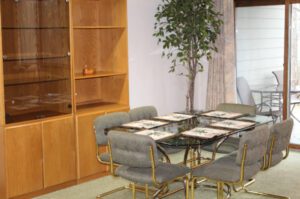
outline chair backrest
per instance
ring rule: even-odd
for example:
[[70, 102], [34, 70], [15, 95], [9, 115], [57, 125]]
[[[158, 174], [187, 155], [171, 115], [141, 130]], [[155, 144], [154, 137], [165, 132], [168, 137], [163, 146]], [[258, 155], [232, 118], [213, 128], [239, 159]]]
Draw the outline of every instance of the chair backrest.
[[238, 95], [240, 99], [242, 104], [250, 105], [255, 106], [255, 102], [253, 97], [252, 94], [250, 87], [247, 81], [244, 77], [238, 77], [237, 80], [237, 89]]
[[216, 108], [216, 110], [228, 112], [232, 112], [244, 114], [255, 115], [256, 113], [256, 106], [240, 104], [230, 103], [220, 103]]
[[117, 162], [122, 165], [132, 167], [140, 167], [147, 168], [152, 166], [151, 162], [150, 153], [150, 146], [153, 150], [155, 166], [158, 164], [158, 160], [157, 149], [155, 141], [151, 137], [142, 135], [136, 135], [138, 134], [116, 131], [113, 130], [109, 132], [108, 137], [111, 148], [112, 158], [113, 162]]
[[278, 85], [283, 85], [284, 80], [283, 79], [283, 70], [278, 70], [280, 71], [272, 71], [272, 72], [274, 75], [276, 79]]
[[245, 133], [241, 138], [240, 140], [238, 152], [236, 159], [236, 164], [241, 165], [242, 163], [244, 148], [245, 144], [247, 144], [247, 149], [245, 161], [245, 165], [250, 165], [255, 164], [262, 160], [267, 150], [267, 145], [269, 137], [270, 131], [267, 125], [257, 126], [253, 131]]
[[157, 116], [157, 111], [155, 107], [153, 106], [142, 106], [144, 107], [140, 107], [132, 109], [129, 112], [129, 116], [131, 121], [136, 121], [144, 119], [150, 119]]
[[271, 128], [270, 131], [270, 135], [268, 147], [268, 151], [270, 150], [271, 146], [272, 139], [275, 138], [274, 143], [274, 145], [272, 151], [273, 154], [280, 153], [288, 147], [290, 142], [290, 138], [292, 133], [293, 127], [294, 124], [293, 119], [290, 118], [286, 120], [279, 123], [274, 124]]
[[118, 112], [114, 113], [110, 113], [105, 115], [98, 116], [94, 121], [94, 125], [96, 137], [96, 141], [99, 146], [106, 145], [107, 145], [108, 139], [107, 140], [106, 130], [110, 128], [116, 127], [122, 125], [122, 124], [130, 122], [129, 116], [128, 113], [124, 112]]

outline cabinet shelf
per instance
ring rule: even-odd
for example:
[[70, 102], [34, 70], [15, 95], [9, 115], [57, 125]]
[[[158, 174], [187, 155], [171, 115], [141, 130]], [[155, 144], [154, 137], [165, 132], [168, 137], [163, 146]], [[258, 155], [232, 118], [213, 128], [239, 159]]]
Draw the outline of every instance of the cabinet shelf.
[[77, 114], [81, 114], [94, 112], [95, 111], [99, 111], [103, 110], [104, 112], [107, 111], [112, 111], [117, 110], [123, 108], [128, 108], [128, 105], [127, 105], [116, 103], [101, 101], [95, 101], [88, 104], [78, 104], [77, 107]]
[[55, 29], [69, 29], [69, 27], [10, 27], [6, 26], [8, 27], [2, 27], [2, 29], [7, 30], [11, 30], [9, 29], [16, 30], [21, 30], [25, 29], [23, 30], [34, 29], [38, 29], [36, 30], [41, 29], [52, 29], [50, 30]]
[[64, 55], [21, 55], [23, 54], [17, 55], [3, 55], [3, 61], [19, 61], [30, 60], [34, 60], [51, 59], [58, 59], [67, 58], [69, 57], [69, 53], [68, 53]]
[[127, 27], [123, 26], [75, 26], [72, 28], [77, 29], [124, 29]]
[[65, 81], [69, 79], [67, 78], [49, 78], [39, 79], [34, 78], [30, 79], [14, 80], [8, 80], [4, 81], [4, 86], [6, 87], [10, 86], [14, 86], [30, 84], [48, 83], [52, 82]]
[[108, 72], [98, 71], [94, 74], [90, 75], [84, 75], [81, 73], [77, 73], [75, 74], [75, 78], [76, 80], [89, 79], [96, 78], [107, 77], [118, 76], [122, 75], [126, 75], [126, 73], [122, 72]]

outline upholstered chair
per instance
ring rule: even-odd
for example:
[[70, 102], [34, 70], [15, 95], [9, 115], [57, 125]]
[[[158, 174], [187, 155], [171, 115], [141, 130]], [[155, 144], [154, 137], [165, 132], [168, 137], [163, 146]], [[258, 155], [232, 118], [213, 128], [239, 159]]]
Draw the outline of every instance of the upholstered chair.
[[233, 103], [222, 103], [217, 106], [216, 110], [228, 112], [233, 112], [238, 113], [251, 115], [255, 115], [256, 113], [256, 106], [254, 105], [239, 104]]
[[253, 130], [244, 134], [241, 138], [239, 143], [239, 147], [238, 151], [227, 155], [220, 158], [210, 163], [200, 167], [193, 169], [192, 174], [192, 198], [194, 198], [194, 186], [193, 186], [198, 179], [210, 180], [217, 183], [217, 193], [218, 199], [223, 199], [223, 188], [224, 184], [232, 186], [240, 186], [246, 189], [243, 185], [252, 178], [260, 171], [261, 167], [261, 162], [265, 157], [267, 149], [267, 144], [269, 136], [269, 129], [267, 125], [263, 125], [257, 127]]
[[[135, 198], [135, 184], [145, 185], [146, 198], [149, 198], [149, 187], [156, 188], [153, 197], [161, 196], [162, 192], [167, 186], [170, 183], [179, 180], [181, 180], [186, 183], [184, 186], [186, 199], [188, 196], [188, 180], [187, 174], [191, 171], [187, 167], [161, 162], [158, 157], [156, 144], [152, 137], [130, 133], [114, 131], [110, 131], [108, 135], [109, 141], [109, 150], [111, 154], [111, 171], [121, 177], [132, 182], [132, 186], [133, 198]], [[118, 162], [121, 166], [117, 167], [114, 172], [113, 162]]]
[[[270, 134], [268, 146], [267, 156], [268, 160], [266, 166], [265, 164], [265, 169], [267, 169], [276, 165], [282, 161], [284, 159], [288, 157], [289, 153], [289, 145], [292, 132], [294, 124], [293, 119], [289, 118], [289, 119], [273, 125], [270, 130]], [[282, 152], [285, 151], [285, 154]]]
[[122, 124], [130, 122], [129, 116], [128, 113], [124, 112], [118, 112], [114, 113], [110, 113], [105, 115], [98, 116], [94, 121], [94, 125], [96, 140], [96, 145], [98, 153], [97, 152], [97, 157], [100, 162], [104, 164], [109, 164], [109, 155], [108, 153], [104, 153], [100, 154], [98, 148], [102, 146], [107, 146], [108, 142], [107, 133], [108, 129], [122, 125]]
[[[94, 121], [94, 126], [96, 142], [96, 152], [97, 150], [96, 156], [98, 161], [102, 164], [110, 165], [110, 155], [108, 152], [100, 153], [99, 147], [104, 146], [108, 146], [108, 143], [107, 132], [110, 128], [117, 127], [125, 123], [131, 122], [130, 121], [128, 113], [124, 112], [118, 112], [114, 113], [110, 113], [105, 115], [98, 116]], [[97, 198], [101, 198], [105, 196], [109, 195], [115, 192], [120, 191], [130, 187], [124, 186], [122, 186], [110, 191], [101, 194], [97, 196]], [[116, 162], [115, 165], [119, 165]]]
[[[143, 107], [138, 107], [130, 110], [129, 113], [128, 112], [131, 121], [135, 121], [147, 119], [151, 119], [157, 116], [158, 116], [157, 109], [153, 106], [141, 106]], [[176, 153], [182, 151], [182, 149], [175, 148], [169, 147], [157, 145], [159, 149], [160, 157], [166, 157], [167, 161], [170, 161], [168, 156], [166, 155]]]
[[158, 115], [157, 112], [156, 108], [153, 106], [141, 106], [143, 107], [138, 107], [130, 110], [129, 113], [130, 121], [136, 121], [146, 119], [150, 119], [157, 116]]
[[[220, 103], [216, 108], [217, 111], [232, 112], [250, 115], [255, 115], [256, 113], [256, 106], [242, 104], [228, 103]], [[232, 136], [225, 140], [224, 143], [219, 147], [218, 152], [221, 153], [230, 153], [238, 149], [239, 145], [239, 137], [235, 137]], [[211, 145], [203, 147], [204, 150], [211, 151], [215, 152], [214, 147], [214, 145]], [[212, 156], [215, 157], [215, 155]]]

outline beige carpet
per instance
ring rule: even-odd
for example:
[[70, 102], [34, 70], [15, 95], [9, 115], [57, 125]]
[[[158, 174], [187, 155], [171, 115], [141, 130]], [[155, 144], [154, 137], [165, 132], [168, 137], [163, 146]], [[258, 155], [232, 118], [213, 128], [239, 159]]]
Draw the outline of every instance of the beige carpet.
[[[300, 199], [300, 151], [291, 151], [289, 158], [283, 161], [277, 166], [266, 171], [262, 171], [256, 175], [256, 183], [251, 186], [250, 189], [260, 191], [289, 196], [293, 199]], [[100, 193], [105, 192], [119, 186], [128, 184], [128, 182], [119, 178], [115, 178], [108, 176], [99, 179], [78, 185], [34, 198], [37, 199], [94, 199]], [[216, 198], [216, 191], [202, 187], [198, 187], [196, 194], [196, 198], [207, 199], [211, 199]], [[111, 199], [131, 199], [131, 192], [127, 189], [104, 198]], [[242, 192], [240, 193], [233, 193], [232, 198], [235, 199], [245, 199], [268, 198], [247, 194]], [[169, 196], [170, 199], [178, 199], [185, 198], [182, 191], [174, 195]], [[182, 153], [178, 155], [172, 156], [172, 161], [175, 161], [182, 157]], [[144, 198], [144, 194], [138, 194], [136, 198]], [[179, 183], [172, 186], [182, 186]]]

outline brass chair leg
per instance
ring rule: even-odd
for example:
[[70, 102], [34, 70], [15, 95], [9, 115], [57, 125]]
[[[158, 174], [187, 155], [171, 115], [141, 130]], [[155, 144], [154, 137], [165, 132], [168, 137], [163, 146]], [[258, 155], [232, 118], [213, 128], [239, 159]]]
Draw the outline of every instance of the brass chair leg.
[[147, 183], [145, 186], [145, 193], [146, 199], [149, 199], [149, 188]]
[[185, 181], [185, 199], [189, 199], [189, 179], [187, 176], [184, 181]]
[[136, 195], [135, 184], [133, 183], [131, 184], [132, 190], [132, 198], [135, 199], [136, 199]]
[[243, 189], [244, 189], [249, 186], [253, 184], [255, 181], [254, 177], [253, 179], [251, 179], [241, 187], [238, 187], [238, 188], [234, 185], [232, 185], [232, 187], [234, 191], [234, 192], [238, 192], [242, 190]]
[[224, 185], [223, 182], [217, 182], [217, 199], [224, 199], [224, 194], [223, 189]]
[[128, 189], [130, 187], [124, 186], [120, 187], [119, 187], [104, 193], [100, 194], [95, 198], [100, 199], [102, 199], [104, 197], [123, 190], [126, 189]]
[[195, 185], [197, 180], [197, 178], [192, 178], [191, 183], [192, 183], [191, 186], [191, 199], [194, 199], [195, 197], [195, 192], [194, 194], [195, 189]]
[[290, 199], [290, 197], [278, 195], [268, 193], [253, 191], [249, 190], [245, 188], [243, 189], [246, 193], [251, 194], [257, 195], [264, 196], [272, 198], [283, 199]]

